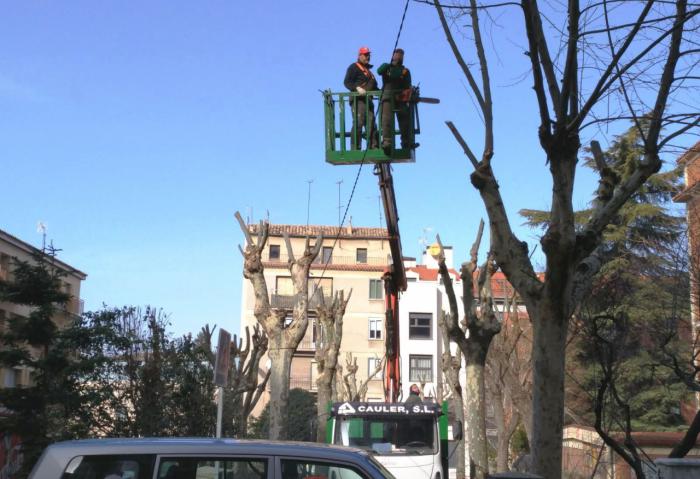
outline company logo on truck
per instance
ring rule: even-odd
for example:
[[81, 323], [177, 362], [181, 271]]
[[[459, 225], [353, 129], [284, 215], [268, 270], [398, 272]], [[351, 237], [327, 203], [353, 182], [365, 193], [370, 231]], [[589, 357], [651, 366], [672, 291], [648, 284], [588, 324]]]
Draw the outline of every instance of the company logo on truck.
[[358, 402], [354, 403], [344, 402], [346, 403], [334, 404], [332, 414], [345, 416], [356, 415], [368, 416], [366, 415], [406, 415], [410, 414], [429, 415], [439, 415], [440, 411], [439, 407], [433, 403], [402, 404], [398, 403], [372, 403]]
[[342, 415], [346, 415], [355, 414], [356, 411], [350, 403], [346, 402], [344, 403], [338, 407], [337, 413]]

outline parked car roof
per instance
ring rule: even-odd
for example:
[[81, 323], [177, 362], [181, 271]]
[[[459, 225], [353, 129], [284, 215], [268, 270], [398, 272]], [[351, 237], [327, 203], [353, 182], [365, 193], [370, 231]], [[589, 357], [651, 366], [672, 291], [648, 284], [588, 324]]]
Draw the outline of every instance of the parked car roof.
[[50, 445], [44, 452], [30, 475], [30, 479], [54, 479], [59, 477], [73, 459], [80, 456], [158, 455], [163, 456], [253, 456], [271, 458], [275, 456], [297, 460], [323, 461], [338, 464], [351, 464], [370, 472], [373, 477], [392, 477], [368, 452], [361, 449], [315, 443], [289, 442], [280, 441], [196, 438], [116, 438], [114, 439], [90, 439], [60, 442]]

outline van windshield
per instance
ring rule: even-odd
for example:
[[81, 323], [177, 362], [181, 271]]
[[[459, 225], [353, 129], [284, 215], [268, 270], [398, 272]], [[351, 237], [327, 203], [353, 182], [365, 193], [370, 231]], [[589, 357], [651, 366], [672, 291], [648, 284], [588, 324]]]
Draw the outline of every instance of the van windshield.
[[366, 418], [356, 417], [339, 419], [336, 429], [334, 443], [361, 448], [382, 455], [407, 454], [434, 454], [438, 452], [438, 447], [435, 421], [433, 417], [419, 416], [410, 417], [402, 416], [394, 416], [390, 417], [376, 417]]

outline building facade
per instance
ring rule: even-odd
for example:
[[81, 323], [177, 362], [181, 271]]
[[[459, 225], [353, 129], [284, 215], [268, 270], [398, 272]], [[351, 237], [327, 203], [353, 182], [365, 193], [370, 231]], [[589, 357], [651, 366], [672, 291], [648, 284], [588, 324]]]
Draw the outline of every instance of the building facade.
[[[65, 326], [74, 316], [82, 313], [83, 303], [80, 297], [81, 284], [86, 278], [86, 274], [71, 266], [57, 259], [53, 259], [55, 266], [66, 274], [62, 278], [62, 285], [64, 292], [70, 295], [70, 299], [61, 309], [57, 311], [54, 320], [59, 328]], [[0, 280], [11, 281], [14, 259], [32, 262], [35, 254], [42, 254], [41, 250], [0, 229]], [[17, 368], [11, 369], [3, 368], [0, 372], [0, 387], [5, 388], [27, 386], [31, 385], [31, 373], [25, 368]], [[4, 302], [0, 302], [0, 331], [4, 331], [7, 323], [13, 316], [28, 316], [32, 310], [27, 306]]]

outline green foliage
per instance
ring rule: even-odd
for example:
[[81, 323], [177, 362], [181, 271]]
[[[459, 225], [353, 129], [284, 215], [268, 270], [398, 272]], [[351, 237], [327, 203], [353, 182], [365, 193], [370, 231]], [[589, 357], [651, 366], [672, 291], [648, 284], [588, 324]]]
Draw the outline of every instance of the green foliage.
[[30, 308], [28, 317], [14, 316], [8, 321], [6, 329], [0, 336], [3, 351], [0, 355], [0, 366], [7, 368], [26, 368], [32, 372], [32, 383], [30, 387], [0, 389], [0, 403], [12, 413], [0, 418], [0, 427], [4, 432], [16, 434], [22, 438], [25, 470], [36, 460], [45, 446], [52, 441], [69, 437], [71, 432], [64, 424], [71, 425], [82, 407], [87, 407], [72, 374], [72, 361], [69, 355], [71, 338], [60, 334], [53, 318], [61, 313], [58, 308], [71, 298], [61, 290], [63, 273], [54, 266], [54, 251], [37, 253], [31, 262], [14, 260], [12, 280], [0, 282], [0, 302], [7, 302]]
[[[302, 389], [296, 388], [290, 390], [288, 407], [289, 435], [288, 440], [314, 442], [316, 433], [314, 423], [317, 411], [316, 402], [316, 397], [311, 393]], [[269, 402], [259, 416], [252, 421], [251, 428], [251, 437], [261, 439], [269, 439]]]
[[530, 449], [525, 429], [521, 423], [515, 431], [511, 439], [510, 445], [512, 454], [516, 457], [523, 453], [529, 453]]
[[11, 282], [0, 282], [0, 301], [28, 307], [27, 317], [11, 316], [1, 337], [0, 366], [8, 368], [22, 367], [31, 371], [32, 380], [30, 386], [0, 389], [0, 402], [10, 413], [0, 417], [0, 429], [4, 432], [18, 435], [22, 441], [25, 476], [45, 447], [54, 441], [101, 436], [210, 436], [214, 434], [216, 412], [212, 371], [207, 360], [207, 352], [188, 336], [172, 340], [166, 332], [167, 316], [153, 308], [140, 309], [131, 307], [108, 309], [79, 316], [70, 315], [60, 307], [71, 298], [61, 291], [63, 273], [53, 266], [53, 254], [36, 255], [32, 262], [15, 261]]

